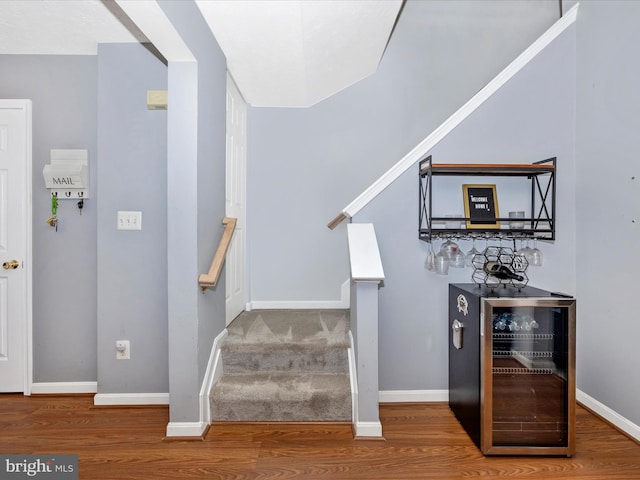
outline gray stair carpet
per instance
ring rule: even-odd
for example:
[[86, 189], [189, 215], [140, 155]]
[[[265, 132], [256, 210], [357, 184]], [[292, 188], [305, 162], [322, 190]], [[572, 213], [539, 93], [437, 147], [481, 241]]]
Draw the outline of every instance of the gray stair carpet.
[[278, 421], [301, 422], [324, 421], [351, 421], [351, 393], [348, 368], [348, 346], [349, 317], [347, 310], [258, 310], [243, 313], [228, 326], [228, 335], [221, 348], [223, 374], [213, 387], [210, 396], [212, 421]]

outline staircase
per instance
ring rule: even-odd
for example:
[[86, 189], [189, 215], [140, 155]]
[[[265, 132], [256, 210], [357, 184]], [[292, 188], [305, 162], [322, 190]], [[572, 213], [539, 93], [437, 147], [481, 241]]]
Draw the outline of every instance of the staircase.
[[228, 335], [221, 348], [223, 374], [213, 387], [210, 396], [210, 402], [212, 421], [241, 421], [270, 422], [274, 421], [303, 422], [327, 421], [338, 422], [351, 420], [351, 393], [347, 351], [348, 347], [349, 315], [346, 310], [264, 310], [243, 313], [228, 326]]

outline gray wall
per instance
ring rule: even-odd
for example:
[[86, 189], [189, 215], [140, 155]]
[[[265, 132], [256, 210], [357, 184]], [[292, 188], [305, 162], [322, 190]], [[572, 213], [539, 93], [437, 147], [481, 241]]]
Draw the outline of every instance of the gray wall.
[[[430, 152], [437, 163], [523, 163], [558, 157], [557, 180], [557, 241], [537, 244], [544, 254], [544, 267], [530, 267], [528, 273], [532, 286], [575, 294], [575, 159], [573, 143], [575, 114], [575, 26], [566, 31]], [[385, 272], [385, 285], [380, 291], [379, 360], [381, 390], [427, 390], [448, 388], [447, 358], [448, 350], [448, 283], [471, 283], [471, 268], [449, 269], [449, 276], [439, 276], [423, 268], [429, 245], [417, 239], [418, 198], [418, 168], [416, 164], [353, 218], [354, 222], [371, 222], [375, 225]], [[467, 177], [444, 179], [434, 178], [434, 205], [446, 206], [439, 214], [463, 213], [461, 184], [466, 183], [496, 183], [501, 216], [506, 216], [509, 210], [527, 209], [518, 204], [518, 190], [527, 194], [531, 184], [493, 177]], [[471, 242], [459, 241], [464, 252], [471, 248]], [[437, 240], [434, 244], [436, 252], [442, 242]], [[448, 187], [436, 190], [438, 182]], [[478, 242], [477, 248], [484, 248], [486, 242]]]
[[198, 396], [214, 338], [225, 328], [225, 291], [224, 272], [216, 288], [202, 294], [197, 283], [198, 274], [207, 272], [222, 232], [221, 222], [224, 216], [225, 202], [226, 96], [226, 60], [195, 4], [191, 2], [160, 1], [160, 5], [195, 57], [198, 62], [169, 62], [169, 148], [168, 157], [169, 183], [168, 187], [169, 305], [171, 422], [197, 421], [199, 410]]
[[558, 16], [557, 2], [463, 1], [407, 1], [377, 73], [309, 109], [250, 108], [248, 128], [248, 244], [252, 301], [340, 300], [340, 285], [349, 277], [344, 225], [332, 232], [325, 226], [344, 207], [456, 110], [538, 37]]
[[[140, 44], [102, 44], [98, 50], [98, 109], [97, 222], [97, 257], [98, 393], [147, 393], [168, 391], [167, 324], [167, 244], [166, 231], [167, 187], [166, 157], [167, 133], [167, 112], [147, 110], [146, 91], [167, 89], [167, 67]], [[142, 231], [116, 230], [116, 217], [119, 210], [142, 211]], [[115, 342], [120, 339], [131, 341], [131, 360], [123, 361], [115, 359]]]
[[[534, 5], [544, 16], [533, 20], [533, 30], [514, 32], [501, 23], [499, 13], [515, 14], [525, 2], [408, 2], [377, 74], [308, 110], [250, 109], [249, 206], [252, 293], [255, 300], [318, 300], [339, 298], [339, 285], [348, 277], [344, 228], [329, 232], [325, 223], [452, 112], [538, 35], [555, 18], [556, 1]], [[637, 244], [637, 160], [638, 100], [634, 83], [640, 72], [637, 57], [639, 5], [633, 2], [582, 2], [577, 25], [577, 117], [575, 133], [568, 118], [572, 94], [565, 82], [572, 65], [563, 57], [572, 47], [571, 34], [539, 58], [504, 91], [431, 152], [437, 157], [465, 162], [469, 157], [527, 161], [552, 155], [559, 155], [559, 240], [553, 245], [543, 245], [546, 267], [531, 272], [533, 285], [578, 293], [578, 387], [639, 425], [640, 378], [630, 359], [640, 332], [633, 311], [635, 256], [626, 254], [623, 264], [599, 253], [605, 245], [615, 252], [631, 253]], [[141, 248], [140, 239], [158, 226], [158, 210], [145, 204], [147, 194], [163, 203], [156, 177], [143, 196], [126, 190], [138, 186], [142, 171], [134, 170], [135, 185], [106, 175], [113, 165], [102, 166], [96, 139], [108, 136], [105, 112], [98, 112], [99, 61], [97, 57], [4, 56], [0, 56], [0, 97], [33, 99], [34, 382], [92, 381], [97, 379], [97, 282], [113, 283], [119, 258], [150, 248], [136, 264], [146, 269], [163, 248], [161, 235]], [[416, 173], [410, 171], [356, 218], [375, 221], [388, 279], [381, 293], [381, 389], [446, 389], [444, 299], [446, 282], [467, 280], [466, 269], [439, 280], [421, 268], [427, 245], [417, 241]], [[206, 105], [198, 132], [198, 188], [194, 271], [206, 271], [219, 234], [221, 178], [223, 152], [221, 90], [216, 86], [210, 94], [199, 92]], [[140, 370], [117, 383], [109, 349], [121, 333], [132, 336], [133, 362], [159, 360], [163, 333], [155, 290], [143, 288], [139, 293], [147, 304], [143, 306], [129, 294], [141, 284], [117, 285], [126, 300], [120, 309], [101, 305], [104, 365], [108, 391], [131, 391], [129, 382], [141, 375]], [[49, 214], [49, 198], [40, 174], [52, 148], [86, 148], [90, 151], [92, 196], [80, 217], [74, 204], [61, 203], [58, 233], [43, 223]], [[185, 346], [194, 348], [197, 372], [191, 385], [199, 385], [209, 341], [222, 327], [221, 289], [194, 298], [195, 285], [187, 287], [198, 319], [193, 331], [202, 338]], [[143, 210], [143, 232], [116, 232], [114, 211], [121, 208]], [[139, 391], [166, 390], [166, 364], [162, 359], [140, 367], [153, 378]], [[203, 80], [220, 86], [223, 68], [219, 48], [210, 61], [202, 58]], [[118, 109], [135, 117], [153, 114], [154, 125], [163, 114], [128, 105], [127, 83], [114, 101], [126, 101]], [[194, 387], [190, 387], [177, 413], [179, 418], [193, 419]], [[175, 376], [191, 373], [177, 343]], [[185, 20], [179, 27], [195, 51], [210, 40], [192, 38]], [[144, 120], [129, 133], [144, 131], [142, 144], [157, 148]], [[102, 204], [97, 211], [98, 193], [124, 206]], [[139, 338], [142, 332], [158, 341], [157, 350]], [[171, 193], [179, 209], [188, 206], [178, 191]], [[479, 9], [459, 22], [462, 8]], [[145, 167], [155, 166], [154, 159], [142, 152]], [[145, 318], [129, 321], [131, 309]], [[602, 239], [602, 225], [615, 234]], [[281, 275], [282, 265], [291, 266], [291, 274]], [[208, 194], [202, 186], [210, 181], [215, 186]], [[599, 192], [598, 205], [592, 205], [593, 192]], [[575, 168], [575, 191], [569, 182]], [[150, 69], [162, 78], [152, 60]], [[571, 145], [575, 135], [575, 160]]]
[[640, 258], [633, 254], [640, 244], [640, 161], [638, 155], [640, 148], [640, 96], [637, 85], [640, 74], [640, 57], [638, 53], [640, 42], [640, 3], [625, 1], [590, 1], [581, 3], [578, 16], [576, 153], [577, 157], [577, 200], [578, 206], [576, 255], [577, 259], [578, 317], [577, 355], [578, 359], [578, 385], [581, 390], [640, 426], [640, 371], [634, 356], [640, 336], [640, 325], [634, 299], [637, 293]]
[[[96, 380], [96, 174], [98, 161], [96, 152], [97, 120], [97, 58], [93, 56], [24, 56], [0, 55], [0, 98], [27, 98], [33, 101], [33, 378], [34, 382], [72, 382]], [[85, 202], [81, 217], [74, 201], [61, 201], [58, 211], [60, 221], [57, 233], [44, 221], [50, 216], [50, 193], [45, 187], [41, 169], [50, 162], [50, 150], [60, 148], [89, 149], [91, 198]]]
[[[174, 64], [173, 72], [140, 45], [100, 45], [99, 56], [0, 56], [0, 98], [32, 98], [34, 125], [34, 382], [98, 381], [100, 393], [147, 393], [172, 391], [171, 420], [178, 421], [197, 419], [199, 407], [197, 399], [213, 340], [224, 328], [224, 274], [217, 288], [201, 294], [196, 275], [207, 271], [222, 231], [221, 222], [224, 215], [224, 197], [226, 60], [193, 2], [160, 2], [196, 56], [199, 64]], [[81, 217], [74, 204], [60, 203], [60, 226], [57, 234], [44, 221], [50, 214], [50, 199], [40, 174], [52, 148], [87, 148], [90, 152], [91, 194]], [[146, 90], [167, 88], [170, 76], [173, 82], [174, 115], [169, 129], [169, 112], [146, 110]], [[142, 231], [116, 231], [117, 210], [142, 210]], [[131, 340], [132, 360], [115, 361], [115, 340]], [[167, 143], [172, 150], [168, 170], [174, 174], [170, 186], [167, 177]], [[180, 229], [181, 220], [191, 221], [189, 233]], [[168, 304], [174, 305], [174, 316], [170, 319]], [[189, 165], [186, 160], [192, 153], [196, 163]], [[168, 273], [168, 265], [174, 265], [174, 276]], [[183, 258], [191, 259], [189, 266], [181, 263]], [[182, 271], [189, 273], [183, 282]], [[180, 183], [183, 178], [194, 183]]]

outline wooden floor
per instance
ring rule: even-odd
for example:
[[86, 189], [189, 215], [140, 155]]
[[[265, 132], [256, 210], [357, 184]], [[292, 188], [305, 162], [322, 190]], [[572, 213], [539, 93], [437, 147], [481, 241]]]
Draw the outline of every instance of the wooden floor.
[[93, 407], [91, 396], [61, 397], [2, 394], [0, 398], [0, 453], [79, 454], [79, 478], [88, 480], [109, 479], [335, 479], [448, 479], [482, 476], [504, 476], [512, 478], [557, 479], [640, 479], [640, 445], [617, 431], [582, 408], [577, 409], [577, 452], [574, 457], [484, 457], [466, 435], [445, 404], [382, 405], [380, 411], [385, 440], [353, 440], [350, 425], [213, 425], [204, 440], [165, 440], [164, 435], [168, 417], [168, 407]]

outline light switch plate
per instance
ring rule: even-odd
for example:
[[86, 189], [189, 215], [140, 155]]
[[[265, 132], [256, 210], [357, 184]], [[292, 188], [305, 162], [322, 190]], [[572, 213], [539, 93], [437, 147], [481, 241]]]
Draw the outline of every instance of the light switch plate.
[[117, 211], [117, 230], [141, 230], [142, 228], [141, 222], [142, 218], [142, 211]]

